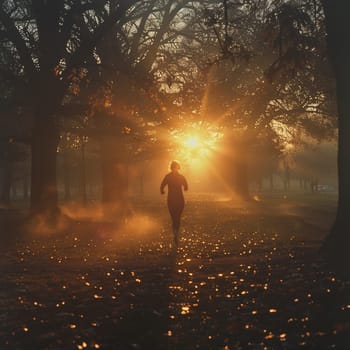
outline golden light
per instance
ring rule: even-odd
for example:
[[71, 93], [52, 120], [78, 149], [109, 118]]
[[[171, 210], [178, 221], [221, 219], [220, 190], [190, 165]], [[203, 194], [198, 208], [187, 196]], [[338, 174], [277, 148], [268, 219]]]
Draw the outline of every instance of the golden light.
[[192, 163], [193, 161], [198, 160], [202, 161], [206, 158], [212, 153], [215, 148], [215, 145], [217, 141], [216, 137], [208, 132], [206, 133], [198, 133], [194, 135], [190, 135], [186, 133], [178, 136], [178, 151], [181, 158]]
[[185, 129], [177, 129], [172, 131], [173, 147], [172, 146], [174, 159], [178, 159], [184, 166], [192, 171], [202, 171], [210, 166], [211, 161], [215, 156], [215, 152], [217, 149], [219, 141], [222, 136], [222, 134], [219, 129], [212, 125], [202, 122], [190, 123]]
[[198, 138], [194, 136], [191, 136], [185, 141], [185, 145], [190, 148], [195, 148], [199, 146], [200, 142]]

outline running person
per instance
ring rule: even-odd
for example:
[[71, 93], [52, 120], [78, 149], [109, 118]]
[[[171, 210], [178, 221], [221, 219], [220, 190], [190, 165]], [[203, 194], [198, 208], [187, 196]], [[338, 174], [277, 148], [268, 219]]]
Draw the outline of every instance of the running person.
[[168, 192], [167, 203], [170, 215], [172, 220], [172, 224], [175, 244], [178, 245], [178, 237], [180, 225], [180, 220], [184, 207], [184, 198], [182, 188], [186, 191], [188, 190], [188, 185], [186, 180], [184, 176], [179, 173], [180, 165], [178, 161], [172, 161], [170, 167], [171, 172], [166, 175], [161, 183], [160, 190], [161, 194], [165, 194], [164, 190], [165, 186], [168, 186]]

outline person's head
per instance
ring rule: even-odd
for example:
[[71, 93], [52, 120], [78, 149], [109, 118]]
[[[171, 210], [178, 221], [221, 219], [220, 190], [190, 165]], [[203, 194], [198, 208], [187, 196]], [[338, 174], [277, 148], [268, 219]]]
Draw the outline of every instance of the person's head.
[[170, 169], [171, 171], [176, 172], [180, 170], [180, 163], [178, 161], [174, 160], [173, 160], [170, 165]]

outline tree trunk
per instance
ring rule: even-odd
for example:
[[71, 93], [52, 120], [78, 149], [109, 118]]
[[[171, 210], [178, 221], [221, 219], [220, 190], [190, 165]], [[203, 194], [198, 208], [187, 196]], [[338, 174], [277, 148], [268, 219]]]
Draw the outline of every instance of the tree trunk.
[[110, 160], [104, 159], [102, 165], [102, 202], [107, 219], [108, 218], [119, 219], [123, 219], [128, 213], [129, 204], [128, 193], [128, 187], [127, 168], [125, 164]]
[[27, 171], [25, 171], [23, 177], [23, 198], [26, 202], [28, 200], [29, 196], [29, 175]]
[[87, 198], [86, 181], [86, 177], [85, 158], [85, 146], [84, 139], [82, 138], [80, 139], [81, 143], [81, 192], [83, 205], [86, 205], [87, 203]]
[[128, 177], [128, 170], [126, 162], [124, 158], [126, 153], [123, 153], [123, 145], [115, 140], [107, 138], [101, 142], [102, 164], [102, 203], [105, 215], [107, 219], [118, 219], [116, 220], [124, 219], [129, 214], [129, 210]]
[[70, 173], [71, 165], [69, 159], [69, 154], [67, 150], [64, 150], [63, 155], [63, 170], [64, 190], [64, 198], [66, 201], [70, 201], [71, 199], [71, 171]]
[[32, 105], [33, 121], [31, 145], [31, 212], [35, 215], [45, 215], [49, 225], [50, 224], [56, 225], [56, 220], [60, 213], [58, 205], [57, 178], [57, 149], [59, 142], [59, 126], [57, 122], [56, 116], [63, 99], [65, 88], [64, 84], [54, 75], [54, 70], [44, 64], [36, 77], [32, 82], [33, 96]]
[[324, 0], [323, 1], [328, 42], [328, 51], [331, 63], [334, 69], [336, 84], [336, 88], [338, 112], [338, 188], [339, 192], [338, 199], [338, 207], [335, 221], [331, 231], [324, 242], [322, 251], [344, 272], [349, 273], [348, 268], [348, 264], [350, 260], [348, 251], [350, 242], [350, 145], [350, 106], [349, 102], [350, 98], [350, 45], [349, 38], [350, 34], [349, 17], [349, 4], [348, 0], [340, 0], [336, 1]]
[[49, 217], [56, 216], [59, 212], [58, 205], [56, 166], [57, 148], [59, 140], [59, 134], [55, 124], [55, 120], [51, 114], [46, 116], [40, 116], [36, 118], [33, 130], [31, 146], [32, 163], [31, 176], [31, 207], [32, 213], [49, 215]]
[[11, 196], [10, 195], [11, 191], [12, 175], [12, 167], [8, 160], [6, 159], [4, 163], [3, 174], [3, 179], [1, 195], [1, 202], [6, 205], [9, 205], [11, 200]]
[[235, 191], [238, 196], [245, 200], [249, 198], [249, 192], [248, 175], [248, 171], [247, 166], [246, 159], [244, 159], [244, 154], [243, 151], [240, 155], [240, 159], [235, 160]]

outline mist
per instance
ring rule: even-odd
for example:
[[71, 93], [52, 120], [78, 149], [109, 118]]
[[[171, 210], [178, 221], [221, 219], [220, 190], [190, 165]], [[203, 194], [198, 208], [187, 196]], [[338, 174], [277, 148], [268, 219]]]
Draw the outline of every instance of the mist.
[[0, 242], [0, 349], [114, 349], [118, 350], [269, 349], [350, 349], [350, 260], [350, 216], [349, 71], [350, 53], [349, 34], [347, 1], [329, 1], [212, 0], [14, 1], [0, 1]]

